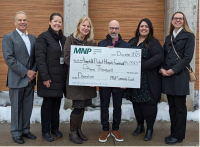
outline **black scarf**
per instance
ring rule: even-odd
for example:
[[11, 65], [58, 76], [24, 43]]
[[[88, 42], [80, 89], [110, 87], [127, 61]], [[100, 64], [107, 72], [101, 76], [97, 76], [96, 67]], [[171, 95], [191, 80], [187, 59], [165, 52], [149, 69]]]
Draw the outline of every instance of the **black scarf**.
[[50, 25], [49, 24], [49, 29], [48, 30], [54, 39], [59, 42], [59, 39], [61, 43], [62, 41], [63, 34], [61, 28], [58, 33], [58, 34], [52, 29]]

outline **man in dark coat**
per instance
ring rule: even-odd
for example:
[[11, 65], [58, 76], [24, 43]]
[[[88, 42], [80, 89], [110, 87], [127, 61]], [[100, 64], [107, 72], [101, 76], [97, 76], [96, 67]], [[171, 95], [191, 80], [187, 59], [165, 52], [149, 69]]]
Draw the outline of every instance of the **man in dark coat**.
[[[108, 111], [110, 100], [111, 94], [112, 92], [113, 102], [113, 119], [112, 130], [111, 134], [115, 139], [117, 141], [122, 141], [124, 140], [120, 133], [119, 132], [119, 127], [121, 120], [121, 113], [122, 97], [124, 93], [124, 89], [123, 88], [105, 87], [100, 87], [99, 90], [100, 94], [101, 106], [101, 123], [103, 126], [103, 132], [100, 137], [99, 140], [101, 142], [106, 142], [108, 137], [110, 136], [109, 129], [109, 111]], [[130, 45], [122, 39], [121, 35], [119, 34], [120, 30], [120, 25], [118, 21], [114, 20], [113, 20], [109, 23], [108, 30], [109, 34], [106, 37], [106, 39], [99, 42], [98, 46], [105, 47], [111, 47], [126, 48], [130, 48]]]
[[34, 49], [36, 37], [27, 33], [26, 29], [28, 24], [28, 20], [26, 12], [18, 11], [15, 16], [15, 21], [16, 29], [13, 33], [5, 34], [3, 37], [2, 46], [4, 59], [9, 68], [8, 70], [7, 85], [9, 88], [9, 95], [11, 103], [11, 133], [14, 141], [21, 144], [25, 143], [22, 137], [24, 137], [31, 139], [36, 139], [36, 136], [30, 133], [30, 119], [32, 111], [34, 94], [34, 90], [36, 71], [36, 66], [35, 62]]

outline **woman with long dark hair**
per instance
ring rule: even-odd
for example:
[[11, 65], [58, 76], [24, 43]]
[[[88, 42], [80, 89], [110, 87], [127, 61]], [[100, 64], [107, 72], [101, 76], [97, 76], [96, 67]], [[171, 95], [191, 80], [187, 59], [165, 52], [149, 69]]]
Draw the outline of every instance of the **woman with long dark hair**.
[[185, 15], [181, 12], [177, 12], [173, 14], [171, 19], [170, 34], [166, 37], [164, 45], [165, 61], [160, 71], [163, 75], [162, 80], [162, 93], [166, 94], [168, 99], [169, 107], [169, 111], [171, 122], [171, 134], [165, 138], [166, 144], [174, 144], [182, 141], [185, 137], [186, 124], [187, 116], [186, 99], [186, 95], [189, 95], [189, 77], [188, 70], [186, 67], [190, 68], [189, 64], [191, 61], [193, 56], [195, 43], [195, 37], [193, 33], [189, 28]]
[[38, 71], [37, 92], [38, 96], [43, 98], [43, 102], [41, 108], [41, 119], [42, 131], [42, 135], [45, 140], [50, 142], [55, 140], [51, 134], [53, 134], [59, 138], [63, 136], [59, 129], [59, 113], [61, 101], [62, 96], [65, 92], [66, 82], [67, 68], [65, 63], [60, 61], [63, 57], [63, 51], [64, 45], [66, 38], [63, 34], [61, 29], [62, 27], [63, 20], [62, 16], [58, 13], [52, 13], [50, 17], [48, 30], [39, 35], [37, 39], [36, 38], [35, 51], [36, 63]]
[[138, 135], [143, 132], [144, 132], [145, 128], [144, 127], [144, 120], [146, 120], [147, 127], [146, 134], [144, 138], [145, 142], [152, 139], [153, 130], [153, 126], [157, 115], [157, 104], [160, 100], [161, 96], [161, 75], [158, 71], [164, 60], [164, 52], [158, 40], [154, 37], [153, 32], [153, 27], [151, 22], [149, 19], [145, 18], [140, 21], [138, 25], [137, 29], [135, 33], [135, 37], [129, 40], [130, 45], [133, 49], [135, 48], [140, 49], [142, 50], [141, 69], [141, 85], [139, 89], [135, 88], [128, 88], [125, 93], [125, 97], [133, 103], [133, 107], [135, 115], [137, 122], [137, 127], [135, 131], [134, 130], [133, 135]]

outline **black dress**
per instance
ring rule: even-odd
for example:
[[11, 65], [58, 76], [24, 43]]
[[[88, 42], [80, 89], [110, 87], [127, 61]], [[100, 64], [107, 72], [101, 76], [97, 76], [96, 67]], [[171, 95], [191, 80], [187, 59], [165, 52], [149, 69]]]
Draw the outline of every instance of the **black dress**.
[[[126, 99], [132, 101], [130, 102], [135, 102], [140, 103], [153, 101], [153, 100], [150, 95], [148, 86], [147, 75], [146, 71], [142, 71], [141, 74], [141, 87], [139, 88], [130, 88], [126, 89], [125, 96]], [[132, 46], [132, 48], [135, 48], [142, 49], [142, 62], [146, 61], [148, 56], [148, 50], [145, 48], [144, 43], [143, 41], [142, 43], [141, 43], [137, 46]], [[134, 37], [133, 39], [128, 43], [133, 44], [134, 41], [136, 41]]]

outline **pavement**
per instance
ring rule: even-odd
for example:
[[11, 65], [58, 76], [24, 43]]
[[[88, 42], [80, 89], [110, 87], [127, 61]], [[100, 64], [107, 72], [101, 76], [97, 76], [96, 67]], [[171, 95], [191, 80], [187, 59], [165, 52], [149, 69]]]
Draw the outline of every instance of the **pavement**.
[[[69, 123], [61, 123], [60, 126], [60, 130], [63, 134], [63, 138], [56, 138], [54, 135], [54, 140], [53, 142], [49, 142], [45, 141], [42, 137], [41, 130], [41, 123], [31, 124], [31, 132], [37, 136], [37, 139], [33, 140], [28, 139], [24, 138], [25, 142], [24, 144], [18, 144], [13, 141], [10, 132], [9, 133], [10, 127], [10, 123], [0, 123], [0, 146], [173, 146], [165, 144], [164, 138], [170, 134], [170, 122], [162, 121], [157, 121], [154, 126], [154, 130], [153, 137], [151, 141], [144, 141], [144, 137], [145, 133], [143, 133], [137, 136], [133, 136], [132, 133], [135, 128], [136, 128], [137, 124], [138, 123], [131, 121], [133, 122], [122, 122], [120, 125], [120, 132], [124, 138], [124, 142], [119, 142], [115, 141], [113, 137], [111, 135], [108, 139], [107, 142], [103, 143], [99, 142], [98, 139], [102, 132], [102, 127], [100, 123], [99, 122], [83, 123], [82, 128], [82, 132], [87, 136], [89, 140], [84, 142], [82, 143], [84, 144], [75, 144], [71, 142], [68, 138], [69, 130]], [[187, 122], [186, 135], [186, 136], [182, 143], [178, 143], [174, 145], [176, 146], [199, 146], [199, 122], [189, 121]], [[110, 128], [112, 126], [111, 122], [110, 124]]]

